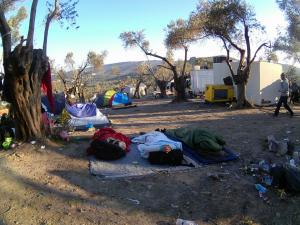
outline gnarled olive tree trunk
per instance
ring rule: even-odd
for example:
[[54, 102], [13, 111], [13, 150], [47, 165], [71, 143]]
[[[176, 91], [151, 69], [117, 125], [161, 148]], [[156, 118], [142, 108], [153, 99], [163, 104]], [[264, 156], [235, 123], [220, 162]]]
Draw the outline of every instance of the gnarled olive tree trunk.
[[162, 80], [160, 80], [156, 79], [156, 83], [159, 89], [161, 94], [160, 93], [160, 98], [164, 98], [168, 95], [166, 93], [167, 83], [169, 82]]
[[46, 57], [41, 49], [33, 49], [29, 47], [21, 46], [17, 46], [7, 59], [4, 62], [5, 77], [4, 82], [4, 96], [7, 101], [11, 103], [11, 112], [14, 119], [18, 139], [23, 140], [27, 140], [31, 138], [40, 138], [43, 136], [43, 132], [41, 120], [41, 80], [47, 69], [47, 61]]
[[235, 107], [239, 108], [252, 107], [251, 103], [247, 100], [246, 93], [246, 88], [248, 81], [250, 73], [250, 70], [240, 70], [237, 75], [233, 76], [233, 79], [237, 87], [237, 106]]
[[142, 80], [138, 80], [136, 84], [135, 93], [134, 91], [134, 96], [132, 97], [139, 99], [140, 99], [141, 95], [140, 97], [140, 85], [142, 82]]
[[185, 80], [184, 76], [179, 76], [181, 77], [174, 77], [175, 88], [176, 94], [175, 92], [175, 97], [174, 101], [176, 102], [180, 102], [188, 100], [187, 99], [185, 91]]

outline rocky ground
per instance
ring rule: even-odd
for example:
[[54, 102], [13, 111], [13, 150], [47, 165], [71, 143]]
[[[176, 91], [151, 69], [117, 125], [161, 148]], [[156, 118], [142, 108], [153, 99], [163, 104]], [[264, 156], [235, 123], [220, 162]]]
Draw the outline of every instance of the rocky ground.
[[[282, 201], [275, 190], [268, 191], [269, 205], [259, 197], [254, 187], [255, 181], [253, 177], [245, 174], [241, 168], [253, 161], [264, 159], [284, 162], [286, 158], [277, 156], [273, 153], [266, 151], [264, 147], [264, 141], [268, 135], [272, 134], [279, 139], [288, 138], [296, 144], [300, 144], [300, 117], [289, 118], [284, 109], [277, 119], [272, 117], [273, 108], [252, 109], [235, 111], [229, 109], [222, 105], [205, 105], [196, 101], [177, 104], [171, 104], [169, 100], [146, 100], [137, 102], [138, 106], [134, 108], [110, 110], [109, 115], [114, 129], [127, 135], [133, 136], [141, 132], [149, 131], [159, 128], [172, 128], [190, 125], [198, 126], [221, 135], [227, 141], [227, 146], [239, 153], [240, 159], [234, 162], [205, 166], [187, 171], [172, 173], [161, 173], [145, 177], [126, 179], [103, 179], [89, 174], [89, 164], [85, 152], [89, 142], [92, 132], [77, 132], [73, 134], [70, 143], [57, 143], [48, 141], [45, 149], [41, 149], [39, 144], [33, 145], [24, 143], [14, 150], [0, 151], [0, 225], [22, 224], [27, 225], [54, 225], [67, 224], [81, 225], [86, 224], [155, 225], [174, 225], [177, 218], [181, 218], [195, 221], [202, 225], [246, 225], [255, 224], [278, 225], [295, 225], [300, 224], [300, 196], [289, 196]], [[219, 174], [221, 179], [213, 179], [209, 174]], [[294, 106], [295, 113], [300, 115], [300, 106]]]

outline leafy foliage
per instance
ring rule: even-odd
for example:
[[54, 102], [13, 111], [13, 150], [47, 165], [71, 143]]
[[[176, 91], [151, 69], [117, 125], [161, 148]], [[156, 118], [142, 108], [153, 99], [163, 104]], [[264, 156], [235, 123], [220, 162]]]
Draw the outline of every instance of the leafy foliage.
[[167, 26], [166, 30], [167, 36], [165, 40], [165, 45], [170, 48], [175, 49], [181, 48], [188, 47], [188, 44], [192, 42], [197, 40], [199, 38], [199, 34], [198, 30], [194, 30], [189, 21], [186, 21], [182, 19], [179, 19], [175, 21], [171, 21]]
[[20, 7], [16, 15], [9, 18], [7, 22], [11, 29], [12, 39], [12, 43], [15, 44], [19, 41], [20, 37], [19, 29], [21, 22], [25, 20], [27, 17], [28, 16], [26, 11], [25, 7]]
[[[249, 105], [246, 99], [245, 92], [245, 87], [247, 84], [249, 78], [251, 65], [255, 59], [257, 54], [262, 48], [267, 46], [267, 43], [261, 43], [252, 56], [252, 49], [250, 35], [254, 30], [262, 32], [264, 31], [264, 27], [259, 24], [255, 17], [255, 14], [251, 6], [247, 4], [244, 0], [209, 0], [205, 1], [200, 1], [197, 8], [197, 11], [192, 13], [190, 17], [190, 24], [200, 31], [205, 33], [209, 36], [221, 40], [227, 53], [227, 58], [226, 62], [229, 68], [234, 81], [238, 86], [238, 94], [237, 99], [238, 103], [238, 107], [243, 107]], [[230, 61], [230, 53], [233, 48], [239, 55], [239, 63], [236, 71], [234, 71]]]
[[300, 62], [300, 55], [299, 57], [300, 49], [300, 1], [298, 0], [278, 0], [276, 1], [281, 9], [285, 12], [286, 18], [289, 24], [287, 29], [286, 32], [281, 33], [279, 37], [274, 44], [274, 50], [277, 50], [286, 52], [289, 56], [293, 58], [297, 61]]
[[[77, 29], [80, 27], [76, 25], [76, 20], [79, 15], [76, 9], [76, 7], [79, 2], [78, 0], [74, 0], [60, 1], [57, 0], [52, 3], [54, 1], [49, 1], [45, 2], [49, 12], [48, 17], [50, 16], [53, 11], [54, 13], [54, 19], [56, 19], [63, 27], [66, 22], [68, 24], [66, 28], [67, 29], [71, 28], [69, 27], [74, 27]], [[53, 8], [55, 8], [54, 12], [53, 9]]]
[[[87, 58], [85, 63], [78, 68], [75, 67], [75, 62], [73, 58], [73, 53], [71, 52], [66, 55], [65, 62], [66, 68], [70, 69], [67, 71], [61, 68], [57, 73], [64, 86], [64, 91], [67, 96], [67, 100], [71, 102], [71, 95], [77, 96], [77, 101], [84, 102], [85, 100], [85, 91], [88, 83], [92, 81], [91, 76], [92, 75], [85, 71], [88, 69], [86, 68], [91, 67], [99, 71], [104, 64], [104, 60], [108, 52], [104, 51], [103, 50], [102, 54], [98, 54], [92, 51], [87, 54]], [[73, 74], [71, 80], [69, 74]]]

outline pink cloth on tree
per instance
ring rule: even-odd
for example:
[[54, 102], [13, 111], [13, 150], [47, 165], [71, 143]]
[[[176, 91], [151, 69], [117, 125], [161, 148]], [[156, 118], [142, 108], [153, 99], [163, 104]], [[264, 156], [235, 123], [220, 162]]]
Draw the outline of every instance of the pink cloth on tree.
[[51, 74], [51, 71], [50, 64], [48, 61], [48, 69], [46, 73], [44, 75], [42, 79], [42, 91], [46, 94], [50, 105], [51, 111], [53, 113], [55, 112], [55, 108], [54, 99], [52, 92]]

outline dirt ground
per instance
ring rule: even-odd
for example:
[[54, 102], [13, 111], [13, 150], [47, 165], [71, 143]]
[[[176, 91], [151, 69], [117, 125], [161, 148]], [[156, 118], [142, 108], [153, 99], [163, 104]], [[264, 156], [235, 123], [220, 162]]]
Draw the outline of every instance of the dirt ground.
[[[145, 177], [126, 179], [103, 179], [89, 174], [89, 164], [85, 152], [92, 132], [80, 133], [73, 133], [70, 143], [60, 143], [48, 142], [45, 149], [41, 149], [39, 144], [34, 145], [23, 143], [17, 149], [0, 152], [0, 225], [11, 225], [15, 224], [28, 225], [78, 225], [99, 224], [108, 225], [112, 224], [121, 225], [174, 225], [177, 218], [181, 218], [195, 221], [200, 225], [251, 225], [255, 224], [276, 225], [295, 225], [300, 224], [300, 196], [291, 196], [281, 201], [275, 191], [268, 191], [271, 204], [267, 204], [260, 198], [254, 187], [255, 179], [251, 176], [245, 175], [241, 169], [252, 160], [257, 161], [261, 159], [270, 159], [274, 161], [286, 161], [285, 157], [278, 157], [263, 148], [264, 139], [272, 133], [277, 139], [289, 138], [296, 143], [300, 144], [300, 117], [290, 118], [282, 108], [279, 118], [271, 117], [273, 108], [242, 110], [237, 111], [228, 109], [221, 105], [205, 105], [196, 101], [170, 105], [169, 100], [144, 100], [137, 103], [137, 107], [128, 109], [110, 110], [109, 115], [115, 130], [131, 136], [143, 131], [151, 131], [157, 128], [171, 128], [192, 125], [212, 131], [223, 136], [230, 148], [240, 154], [240, 159], [233, 162], [207, 166], [182, 172], [170, 173], [161, 173]], [[208, 173], [220, 173], [225, 174], [220, 181], [209, 178]], [[300, 106], [294, 106], [294, 112], [300, 116]], [[133, 200], [138, 200], [139, 204]]]

